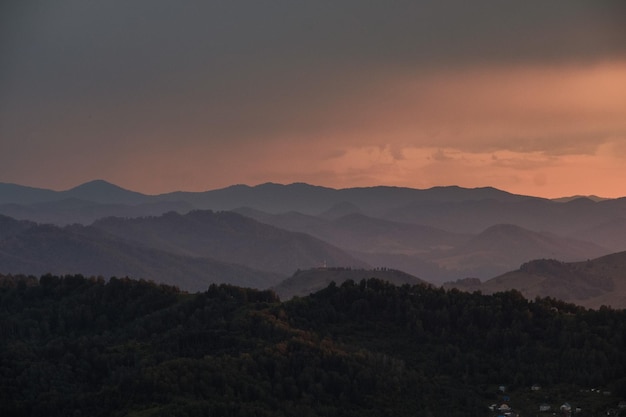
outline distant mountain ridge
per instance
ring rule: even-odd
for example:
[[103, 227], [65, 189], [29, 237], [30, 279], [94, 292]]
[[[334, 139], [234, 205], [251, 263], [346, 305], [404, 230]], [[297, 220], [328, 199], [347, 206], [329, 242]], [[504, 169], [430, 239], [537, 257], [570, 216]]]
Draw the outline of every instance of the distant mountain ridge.
[[65, 191], [55, 191], [0, 183], [0, 213], [16, 218], [62, 225], [75, 223], [88, 224], [100, 218], [110, 216], [125, 217], [154, 216], [173, 210], [182, 213], [195, 209], [221, 211], [246, 207], [272, 214], [293, 212], [330, 218], [356, 213], [402, 223], [412, 223], [434, 227], [457, 233], [478, 233], [495, 224], [514, 224], [532, 230], [549, 232], [584, 239], [586, 227], [606, 222], [614, 218], [626, 217], [626, 198], [595, 201], [589, 198], [566, 199], [561, 202], [536, 197], [513, 194], [490, 187], [468, 188], [453, 186], [419, 189], [383, 186], [337, 189], [300, 183], [286, 185], [267, 183], [254, 186], [238, 185], [202, 192], [175, 192], [156, 195], [149, 195], [127, 190], [102, 180], [94, 180]]
[[243, 208], [235, 211], [264, 223], [270, 224], [284, 229], [306, 233], [352, 251], [365, 252], [392, 252], [397, 249], [405, 253], [416, 253], [439, 247], [452, 247], [465, 241], [472, 236], [454, 233], [428, 226], [410, 223], [403, 223], [372, 217], [359, 213], [353, 213], [328, 219], [296, 212], [292, 212], [280, 214], [270, 214], [247, 208]]
[[545, 233], [539, 233], [511, 224], [499, 224], [490, 227], [458, 247], [444, 253], [436, 259], [439, 265], [451, 269], [463, 269], [470, 272], [470, 276], [491, 276], [508, 271], [511, 265], [519, 265], [527, 261], [544, 257], [568, 261], [572, 261], [597, 257], [609, 253], [609, 249], [587, 242]]
[[564, 262], [553, 259], [538, 259], [522, 264], [519, 269], [505, 273], [481, 283], [476, 280], [463, 280], [447, 283], [446, 288], [455, 288], [471, 291], [481, 291], [486, 294], [490, 294], [515, 289], [521, 292], [526, 298], [545, 297], [549, 296], [558, 299], [596, 309], [604, 305], [610, 306], [614, 308], [626, 308], [626, 252], [620, 252], [580, 262]]
[[280, 214], [270, 214], [246, 208], [237, 211], [260, 221], [289, 230], [307, 233], [350, 251], [353, 255], [374, 265], [400, 269], [414, 275], [423, 277], [431, 282], [443, 283], [453, 277], [479, 276], [486, 279], [508, 271], [529, 260], [545, 257], [551, 257], [566, 261], [582, 260], [611, 253], [611, 249], [587, 241], [545, 232], [536, 232], [513, 224], [495, 224], [477, 234], [453, 233], [439, 228], [410, 223], [397, 222], [353, 213], [331, 220], [295, 212]]
[[39, 188], [24, 186], [8, 183], [0, 183], [0, 204], [30, 204], [60, 199], [59, 192], [51, 190]]
[[[0, 183], [0, 213], [17, 219], [61, 225], [83, 224], [104, 227], [103, 218], [114, 217], [121, 219], [109, 223], [107, 233], [131, 243], [181, 256], [208, 257], [219, 256], [222, 262], [239, 263], [244, 258], [246, 266], [289, 276], [297, 267], [313, 267], [333, 260], [332, 254], [343, 253], [335, 266], [356, 266], [356, 261], [369, 266], [397, 269], [436, 283], [476, 276], [484, 280], [516, 268], [521, 264], [537, 258], [554, 258], [564, 261], [584, 260], [626, 250], [626, 198], [597, 201], [587, 198], [576, 198], [561, 202], [540, 198], [513, 194], [490, 187], [466, 188], [455, 186], [420, 189], [382, 186], [336, 189], [301, 183], [284, 185], [268, 183], [255, 186], [239, 185], [203, 192], [176, 192], [157, 195], [147, 195], [130, 191], [101, 180], [95, 180], [65, 191], [53, 191]], [[251, 234], [235, 243], [236, 226], [222, 246], [219, 239], [206, 238], [221, 231], [204, 229], [209, 224], [189, 226], [194, 220], [187, 214], [207, 210], [215, 213], [233, 211], [256, 220], [258, 224], [242, 219], [235, 221], [238, 227], [247, 224]], [[185, 241], [183, 235], [195, 233], [195, 242], [203, 242], [204, 250]], [[233, 215], [220, 214], [224, 225]], [[165, 224], [148, 226], [148, 218]], [[179, 217], [160, 218], [169, 212], [175, 212]], [[174, 224], [189, 232], [175, 231]], [[249, 237], [258, 232], [256, 241]], [[170, 221], [171, 231], [164, 228]], [[197, 235], [203, 229], [205, 237]]]
[[14, 184], [0, 183], [0, 204], [28, 204], [67, 200], [72, 199], [85, 200], [97, 203], [112, 204], [141, 204], [150, 202], [151, 196], [128, 190], [103, 180], [93, 180], [64, 191], [55, 191], [46, 189], [22, 186]]
[[[58, 202], [70, 199], [76, 199], [100, 204], [137, 206], [137, 205], [161, 203], [183, 203], [195, 209], [228, 210], [246, 206], [273, 213], [296, 211], [309, 214], [319, 214], [341, 204], [349, 204], [367, 212], [383, 211], [396, 206], [402, 206], [417, 201], [464, 201], [470, 199], [492, 199], [500, 201], [519, 201], [534, 197], [520, 196], [489, 187], [470, 189], [455, 186], [445, 187], [435, 187], [423, 190], [408, 188], [383, 186], [356, 188], [336, 189], [299, 183], [285, 185], [272, 183], [266, 183], [255, 186], [235, 185], [224, 188], [202, 192], [186, 192], [180, 191], [156, 195], [149, 195], [127, 190], [102, 180], [94, 180], [65, 191], [55, 191], [12, 184], [0, 183], [0, 213], [5, 213], [4, 205], [28, 206], [33, 204]], [[72, 222], [59, 217], [58, 224]]]
[[211, 283], [225, 283], [261, 288], [273, 285], [282, 279], [281, 275], [209, 258], [191, 257], [151, 248], [120, 239], [92, 227], [78, 225], [62, 227], [19, 221], [0, 216], [2, 231], [0, 238], [0, 274], [24, 274], [41, 275], [47, 273], [96, 275], [108, 278], [112, 276], [141, 278], [177, 286], [186, 291], [205, 291]]
[[263, 289], [290, 275], [299, 268], [309, 268], [326, 264], [332, 266], [367, 267], [366, 263], [325, 242], [305, 234], [286, 231], [231, 212], [193, 211], [184, 215], [172, 212], [157, 217], [125, 218], [105, 218], [89, 226], [76, 225], [61, 227], [16, 220], [0, 215], [0, 273], [44, 274], [49, 272], [58, 274], [77, 273], [92, 275], [124, 275], [177, 285], [186, 290], [204, 289], [209, 283], [229, 283]]
[[[289, 232], [232, 212], [193, 211], [184, 215], [172, 212], [162, 216], [130, 219], [105, 218], [89, 226], [76, 225], [61, 227], [14, 219], [0, 215], [0, 274], [75, 274], [143, 278], [177, 286], [186, 291], [203, 291], [212, 283], [228, 283], [261, 289], [271, 287], [284, 299], [297, 295], [303, 296], [322, 288], [333, 280], [338, 284], [347, 280], [378, 278], [398, 285], [432, 282], [432, 276], [424, 276], [426, 280], [392, 267], [369, 268], [360, 258], [378, 266], [392, 259], [411, 258], [419, 271], [430, 271], [454, 267], [452, 263], [462, 264], [466, 273], [473, 262], [483, 257], [483, 265], [498, 264], [504, 255], [513, 257], [500, 266], [531, 257], [534, 249], [544, 254], [554, 250], [586, 248], [587, 243], [530, 231], [513, 225], [496, 225], [477, 236], [467, 238], [466, 243], [440, 253], [446, 255], [430, 260], [410, 257], [401, 254], [367, 253], [354, 252], [354, 257], [338, 248], [303, 233]], [[483, 282], [477, 279], [460, 280], [445, 286], [487, 293], [516, 289], [529, 298], [550, 296], [594, 308], [604, 305], [626, 309], [626, 251], [579, 262], [540, 259], [528, 260], [519, 268]], [[393, 229], [388, 223], [357, 214], [351, 214], [335, 220], [324, 220], [330, 224], [356, 221], [357, 227], [363, 230], [375, 226], [368, 233], [377, 234], [378, 227]]]
[[215, 212], [207, 210], [196, 210], [183, 215], [174, 212], [170, 212], [158, 217], [147, 217], [131, 219], [107, 218], [95, 222], [92, 227], [118, 237], [157, 249], [188, 256], [201, 257], [210, 257], [225, 262], [242, 264], [252, 268], [286, 275], [290, 275], [299, 268], [308, 268], [323, 265], [365, 267], [366, 263], [351, 256], [342, 250], [318, 239], [302, 233], [291, 232], [271, 226], [233, 212]]
[[112, 204], [110, 203], [132, 205], [145, 204], [151, 202], [151, 197], [145, 195], [138, 192], [130, 191], [118, 186], [102, 180], [95, 180], [80, 185], [64, 192], [63, 193], [69, 198], [73, 198], [106, 204]]
[[607, 198], [594, 195], [573, 195], [575, 196], [563, 197], [555, 198], [551, 199], [552, 201], [559, 202], [569, 202], [575, 200], [583, 199], [584, 200], [590, 200], [594, 202], [598, 202], [608, 200], [611, 198]]

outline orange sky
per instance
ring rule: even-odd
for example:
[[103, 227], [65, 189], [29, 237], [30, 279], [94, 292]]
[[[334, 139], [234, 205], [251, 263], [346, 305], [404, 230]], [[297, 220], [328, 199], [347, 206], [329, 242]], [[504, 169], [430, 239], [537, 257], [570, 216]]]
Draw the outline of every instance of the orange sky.
[[515, 193], [549, 197], [583, 194], [617, 197], [626, 196], [626, 39], [622, 3], [559, 0], [549, 3], [518, 3], [505, 8], [496, 0], [425, 2], [405, 4], [348, 1], [328, 7], [322, 3], [283, 3], [262, 7], [257, 3], [191, 3], [184, 7], [162, 0], [144, 1], [130, 7], [116, 1], [93, 5], [62, 0], [52, 3], [42, 1], [6, 8], [0, 50], [8, 58], [0, 73], [0, 181], [63, 190], [98, 177], [149, 195], [177, 190], [201, 191], [237, 184], [306, 182], [335, 188], [388, 185], [422, 188], [444, 185], [471, 187], [492, 186]]
[[[383, 184], [421, 188], [454, 184], [467, 187], [493, 186], [516, 193], [550, 197], [579, 194], [593, 194], [610, 197], [626, 196], [626, 61], [583, 66], [536, 68], [478, 68], [460, 72], [435, 73], [426, 75], [384, 74], [353, 96], [344, 97], [305, 115], [298, 123], [312, 125], [305, 133], [295, 126], [271, 137], [216, 147], [200, 140], [183, 147], [174, 144], [119, 162], [119, 176], [112, 175], [112, 180], [146, 192], [157, 193], [181, 188], [199, 190], [239, 183], [255, 184], [270, 181], [284, 183], [301, 181], [338, 188]], [[161, 175], [134, 169], [131, 166], [160, 166]], [[201, 138], [204, 132], [189, 132]]]

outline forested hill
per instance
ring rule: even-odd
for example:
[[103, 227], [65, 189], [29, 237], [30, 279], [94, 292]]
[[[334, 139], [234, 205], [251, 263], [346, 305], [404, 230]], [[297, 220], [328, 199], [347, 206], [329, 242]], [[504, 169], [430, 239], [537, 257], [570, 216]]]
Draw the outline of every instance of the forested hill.
[[[489, 405], [502, 400], [497, 386], [506, 384], [511, 406], [527, 415], [537, 411], [529, 386], [540, 383], [545, 389], [537, 401], [554, 403], [571, 401], [593, 415], [614, 407], [626, 392], [626, 311], [603, 308], [596, 312], [550, 299], [526, 300], [516, 291], [485, 295], [443, 290], [421, 285], [399, 287], [374, 279], [331, 285], [313, 295], [281, 303], [272, 292], [213, 284], [206, 292], [194, 294], [180, 293], [176, 288], [128, 279], [89, 279], [81, 276], [45, 277], [3, 277], [0, 281], [0, 411], [6, 416], [294, 416], [489, 416]], [[581, 394], [581, 388], [602, 388], [608, 395]]]

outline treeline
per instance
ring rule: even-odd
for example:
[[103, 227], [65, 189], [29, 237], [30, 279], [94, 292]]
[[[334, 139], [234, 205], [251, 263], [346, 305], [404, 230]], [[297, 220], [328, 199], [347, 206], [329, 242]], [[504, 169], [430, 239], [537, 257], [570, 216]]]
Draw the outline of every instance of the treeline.
[[518, 291], [510, 291], [489, 296], [452, 290], [447, 291], [424, 286], [409, 286], [397, 287], [375, 280], [369, 280], [358, 283], [348, 282], [339, 287], [333, 285], [309, 297], [296, 300], [285, 305], [296, 327], [312, 329], [341, 339], [350, 339], [361, 330], [369, 335], [369, 345], [390, 354], [398, 352], [430, 376], [449, 375], [478, 384], [486, 384], [504, 381], [514, 386], [529, 386], [534, 383], [557, 384], [566, 381], [582, 386], [603, 386], [626, 375], [626, 312], [602, 307], [598, 312], [549, 298], [527, 301]]
[[616, 395], [626, 395], [626, 312], [610, 309], [588, 310], [551, 299], [526, 300], [516, 291], [487, 296], [418, 286], [397, 287], [375, 279], [332, 285], [313, 295], [281, 303], [273, 292], [213, 284], [205, 293], [185, 294], [176, 288], [143, 281], [46, 275], [42, 277], [6, 277], [0, 281], [0, 408], [6, 416], [293, 416], [350, 416], [421, 415], [478, 416], [489, 415], [486, 406], [495, 400], [495, 387], [503, 383], [513, 388], [537, 384], [568, 384], [575, 388], [604, 387]]

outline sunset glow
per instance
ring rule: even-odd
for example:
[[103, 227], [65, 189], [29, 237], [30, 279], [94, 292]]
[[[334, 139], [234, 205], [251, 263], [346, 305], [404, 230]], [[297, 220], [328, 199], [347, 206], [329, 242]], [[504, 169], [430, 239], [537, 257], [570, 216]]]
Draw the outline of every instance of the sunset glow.
[[[133, 26], [121, 23], [114, 34], [106, 30], [106, 22], [116, 16], [117, 10], [74, 6], [77, 21], [53, 6], [14, 8], [15, 18], [10, 29], [15, 36], [0, 43], [12, 63], [1, 75], [0, 86], [5, 93], [0, 101], [0, 181], [63, 190], [98, 177], [130, 189], [153, 194], [177, 190], [201, 191], [239, 184], [306, 182], [336, 188], [384, 184], [420, 188], [444, 185], [471, 187], [493, 186], [510, 192], [548, 197], [583, 194], [613, 197], [626, 196], [626, 52], [620, 34], [624, 34], [608, 7], [572, 6], [569, 18], [546, 14], [536, 28], [518, 33], [492, 24], [488, 16], [465, 16], [461, 2], [448, 30], [433, 28], [433, 42], [425, 43], [426, 28], [403, 16], [403, 12], [447, 21], [449, 12], [421, 5], [405, 11], [392, 8], [398, 21], [383, 22], [379, 40], [357, 23], [338, 23], [319, 10], [292, 10], [294, 22], [287, 22], [265, 9], [257, 19], [252, 10], [226, 9], [234, 26], [205, 29], [203, 20], [193, 14], [210, 13], [210, 7], [182, 11], [161, 5]], [[311, 19], [318, 14], [322, 22], [310, 23], [317, 38], [292, 23]], [[371, 5], [358, 12], [365, 23], [373, 19], [380, 7]], [[158, 32], [164, 22], [180, 30], [177, 39]], [[531, 19], [536, 10], [529, 5], [520, 19]], [[127, 10], [129, 23], [138, 16]], [[511, 26], [520, 23], [508, 15]], [[81, 33], [95, 44], [81, 40]]]

